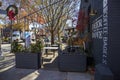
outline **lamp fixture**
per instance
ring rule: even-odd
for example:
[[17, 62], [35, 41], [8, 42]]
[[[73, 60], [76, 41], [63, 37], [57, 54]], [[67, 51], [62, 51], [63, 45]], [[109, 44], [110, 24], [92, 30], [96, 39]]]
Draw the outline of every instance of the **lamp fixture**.
[[91, 0], [91, 4], [89, 10], [89, 15], [91, 16], [95, 16], [97, 14], [97, 10], [95, 10], [95, 4], [94, 0]]
[[0, 1], [0, 6], [2, 6], [2, 1]]
[[95, 16], [97, 13], [97, 11], [93, 9], [91, 9], [89, 15], [91, 16]]

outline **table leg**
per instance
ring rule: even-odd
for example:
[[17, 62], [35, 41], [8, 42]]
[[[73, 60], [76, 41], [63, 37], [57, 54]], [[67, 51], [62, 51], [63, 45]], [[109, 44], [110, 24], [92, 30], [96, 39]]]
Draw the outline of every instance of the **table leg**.
[[48, 50], [46, 48], [45, 53], [46, 57], [48, 57]]

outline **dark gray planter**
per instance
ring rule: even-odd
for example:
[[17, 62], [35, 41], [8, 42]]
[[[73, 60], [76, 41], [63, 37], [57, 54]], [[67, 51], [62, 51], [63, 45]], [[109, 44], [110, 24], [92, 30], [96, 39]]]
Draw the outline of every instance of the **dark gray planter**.
[[61, 53], [63, 52], [60, 52], [58, 58], [59, 56], [59, 60], [58, 65], [60, 71], [71, 71], [75, 72], [73, 71], [78, 72], [82, 72], [86, 71], [86, 67], [87, 61], [86, 63], [87, 60], [86, 55], [82, 54], [74, 54], [76, 53], [70, 54], [72, 53], [68, 54], [70, 53], [64, 54]]
[[41, 53], [17, 53], [16, 52], [15, 57], [16, 68], [20, 68], [29, 69], [37, 69], [41, 68], [42, 59], [41, 58]]

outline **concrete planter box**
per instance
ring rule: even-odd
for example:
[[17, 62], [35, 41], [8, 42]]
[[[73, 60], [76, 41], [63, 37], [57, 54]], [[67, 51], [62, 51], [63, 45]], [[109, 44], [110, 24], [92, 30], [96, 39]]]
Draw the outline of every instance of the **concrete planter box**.
[[87, 59], [86, 55], [82, 54], [78, 53], [80, 54], [76, 53], [78, 54], [75, 53], [71, 54], [73, 53], [68, 54], [70, 53], [65, 53], [61, 51], [60, 53], [59, 51], [59, 55], [58, 58], [59, 58], [58, 62], [59, 60], [58, 65], [60, 71], [69, 71], [78, 72], [82, 72], [86, 71], [86, 67], [87, 61], [86, 63]]
[[16, 68], [31, 69], [37, 69], [41, 68], [41, 61], [42, 61], [41, 57], [41, 53], [17, 53], [16, 52], [15, 57]]

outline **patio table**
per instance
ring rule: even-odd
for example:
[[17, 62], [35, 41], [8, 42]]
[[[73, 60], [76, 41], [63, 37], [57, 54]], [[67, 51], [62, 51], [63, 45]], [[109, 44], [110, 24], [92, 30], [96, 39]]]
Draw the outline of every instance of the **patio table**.
[[47, 47], [52, 45], [51, 44], [50, 42], [45, 42], [45, 46]]
[[[53, 58], [55, 55], [55, 51], [58, 50], [58, 47], [54, 47], [50, 46], [51, 47], [46, 47], [42, 48], [46, 51], [46, 50], [50, 50], [53, 51]], [[47, 55], [47, 52], [46, 53]]]

